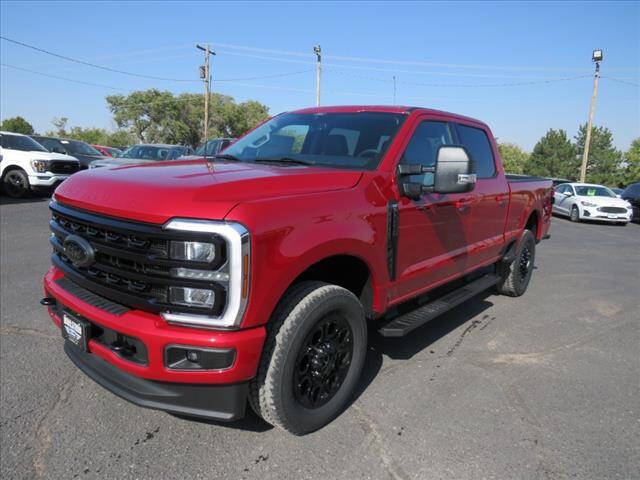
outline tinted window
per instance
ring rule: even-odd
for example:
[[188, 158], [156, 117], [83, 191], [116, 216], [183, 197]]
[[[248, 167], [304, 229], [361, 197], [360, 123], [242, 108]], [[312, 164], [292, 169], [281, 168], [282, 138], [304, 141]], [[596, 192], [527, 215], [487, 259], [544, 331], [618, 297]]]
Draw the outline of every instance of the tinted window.
[[633, 184], [628, 187], [627, 188], [623, 193], [623, 196], [630, 197], [635, 197], [633, 198], [640, 196], [640, 183], [638, 184]]
[[460, 139], [460, 143], [467, 148], [475, 165], [476, 173], [479, 178], [489, 178], [494, 176], [496, 172], [493, 154], [489, 140], [484, 130], [476, 128], [458, 124], [457, 128]]
[[615, 194], [609, 189], [605, 187], [599, 186], [576, 186], [575, 189], [578, 196], [588, 196], [609, 197], [616, 198]]
[[38, 137], [34, 137], [35, 140], [46, 148], [49, 152], [67, 153], [67, 150], [62, 146], [58, 140], [49, 138]]
[[225, 154], [233, 155], [241, 161], [249, 162], [286, 157], [307, 161], [319, 165], [346, 168], [371, 170], [377, 167], [391, 140], [406, 117], [402, 114], [374, 112], [359, 112], [357, 113], [318, 113], [300, 114], [290, 113], [278, 115], [238, 140], [225, 150]]
[[564, 193], [566, 191], [567, 187], [566, 185], [560, 185], [556, 188], [556, 192], [560, 193]]
[[[452, 139], [450, 129], [448, 124], [443, 122], [426, 121], [419, 124], [412, 136], [410, 141], [405, 150], [400, 163], [409, 164], [421, 164], [429, 167], [434, 166], [436, 161], [438, 148], [443, 145], [452, 144]], [[424, 185], [433, 185], [433, 173], [426, 173], [421, 175], [414, 175], [409, 177], [411, 182], [418, 182]]]
[[25, 136], [17, 135], [8, 135], [4, 134], [0, 136], [0, 140], [2, 148], [13, 150], [26, 151], [36, 151], [47, 152], [47, 150], [41, 145], [29, 137]]

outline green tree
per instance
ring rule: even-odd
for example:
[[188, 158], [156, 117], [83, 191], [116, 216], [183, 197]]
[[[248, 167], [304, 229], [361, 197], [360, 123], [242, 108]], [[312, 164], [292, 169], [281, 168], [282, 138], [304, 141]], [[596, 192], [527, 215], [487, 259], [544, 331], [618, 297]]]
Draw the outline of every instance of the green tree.
[[[622, 153], [613, 146], [613, 137], [612, 133], [608, 128], [602, 127], [593, 127], [592, 129], [587, 167], [586, 182], [608, 185], [616, 185], [621, 181], [623, 176]], [[576, 153], [582, 158], [586, 139], [587, 125], [586, 124], [579, 126], [579, 131], [575, 138], [575, 143]]]
[[34, 129], [32, 125], [21, 116], [17, 116], [11, 118], [5, 119], [0, 126], [0, 130], [30, 135], [34, 133]]
[[545, 135], [541, 138], [535, 146], [525, 165], [524, 171], [529, 174], [574, 180], [578, 179], [580, 166], [580, 160], [576, 158], [576, 153], [575, 149], [564, 130], [559, 130], [549, 129]]
[[[169, 91], [150, 90], [134, 92], [128, 96], [120, 95], [113, 95], [106, 98], [110, 110], [118, 127], [129, 130], [139, 141], [144, 142], [187, 144], [195, 147], [201, 142], [204, 129], [204, 97], [199, 94], [185, 93], [175, 96]], [[209, 106], [209, 117], [208, 134], [209, 138], [224, 136], [238, 136], [268, 118], [268, 108], [258, 102], [252, 101], [237, 104], [231, 96], [212, 94]]]
[[640, 136], [639, 138], [634, 139], [628, 151], [624, 155], [624, 170], [623, 168], [621, 183], [626, 186], [632, 183], [640, 182]]
[[523, 173], [526, 164], [528, 160], [529, 156], [524, 150], [514, 143], [504, 142], [506, 143], [499, 143], [498, 147], [504, 168], [507, 173], [519, 174]]

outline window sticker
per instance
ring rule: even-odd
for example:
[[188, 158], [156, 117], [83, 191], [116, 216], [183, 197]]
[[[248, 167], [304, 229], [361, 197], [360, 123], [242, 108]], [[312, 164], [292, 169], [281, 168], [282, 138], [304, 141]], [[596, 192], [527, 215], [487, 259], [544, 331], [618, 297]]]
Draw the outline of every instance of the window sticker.
[[596, 189], [594, 188], [589, 188], [587, 191], [587, 196], [595, 196], [596, 192]]

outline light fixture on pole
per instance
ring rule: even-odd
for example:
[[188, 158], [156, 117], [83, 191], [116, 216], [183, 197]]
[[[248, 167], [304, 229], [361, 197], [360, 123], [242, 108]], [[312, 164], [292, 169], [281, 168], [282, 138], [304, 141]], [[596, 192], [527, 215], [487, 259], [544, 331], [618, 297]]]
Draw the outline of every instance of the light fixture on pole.
[[591, 100], [584, 148], [580, 176], [580, 182], [584, 183], [586, 179], [589, 149], [590, 148], [591, 134], [592, 127], [598, 86], [600, 75], [600, 62], [603, 61], [603, 49], [597, 49], [592, 51], [592, 60], [595, 64], [595, 70], [594, 83]]

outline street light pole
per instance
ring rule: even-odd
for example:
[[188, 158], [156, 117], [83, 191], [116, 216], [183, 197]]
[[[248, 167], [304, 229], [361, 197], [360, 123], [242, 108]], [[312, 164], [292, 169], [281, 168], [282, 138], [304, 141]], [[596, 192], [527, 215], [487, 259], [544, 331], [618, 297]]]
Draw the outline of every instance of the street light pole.
[[602, 50], [593, 50], [592, 60], [595, 62], [595, 69], [594, 84], [592, 92], [586, 135], [580, 174], [580, 182], [584, 183], [586, 179], [586, 175], [592, 128], [595, 111], [596, 100], [600, 74], [600, 63], [603, 59], [603, 54]]
[[320, 95], [321, 73], [321, 49], [320, 45], [316, 45], [313, 49], [317, 57], [316, 80], [316, 106], [320, 106]]

